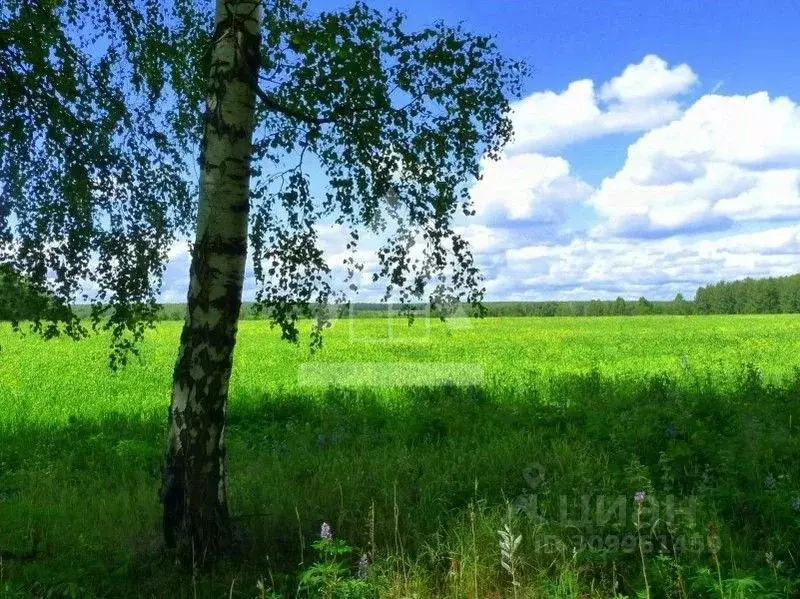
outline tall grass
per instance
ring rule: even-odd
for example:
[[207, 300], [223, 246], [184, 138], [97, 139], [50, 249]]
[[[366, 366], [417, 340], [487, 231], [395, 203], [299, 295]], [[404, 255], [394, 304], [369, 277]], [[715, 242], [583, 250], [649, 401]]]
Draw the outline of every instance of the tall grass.
[[[315, 548], [323, 521], [350, 550], [335, 560], [340, 568], [330, 596], [417, 598], [556, 597], [793, 597], [798, 595], [800, 531], [800, 374], [800, 321], [792, 316], [549, 320], [499, 319], [392, 331], [379, 321], [337, 322], [320, 353], [279, 343], [262, 322], [242, 323], [229, 420], [230, 495], [242, 553], [207, 572], [178, 572], [160, 548], [157, 494], [171, 368], [179, 331], [178, 323], [162, 323], [145, 344], [142, 361], [115, 375], [106, 370], [104, 340], [39, 342], [0, 332], [0, 549], [7, 553], [0, 570], [0, 591], [9, 596], [150, 596], [191, 597], [316, 596], [302, 576], [328, 560], [327, 547]], [[372, 388], [366, 380], [354, 388], [299, 386], [296, 378], [301, 364], [369, 363], [429, 365], [433, 378], [437, 363], [466, 364], [484, 374], [482, 384]], [[37, 545], [35, 560], [14, 559]]]

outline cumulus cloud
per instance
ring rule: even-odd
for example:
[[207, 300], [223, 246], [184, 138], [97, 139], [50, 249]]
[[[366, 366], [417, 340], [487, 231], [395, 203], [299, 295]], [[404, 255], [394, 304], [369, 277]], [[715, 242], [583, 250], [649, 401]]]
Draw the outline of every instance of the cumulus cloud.
[[570, 175], [570, 165], [565, 159], [537, 154], [519, 154], [505, 157], [496, 162], [488, 161], [484, 163], [483, 178], [471, 189], [471, 197], [479, 222], [486, 223], [508, 220], [542, 223], [554, 223], [564, 221], [568, 208], [586, 199], [592, 190], [591, 186]]
[[636, 103], [671, 97], [683, 93], [698, 81], [697, 76], [688, 65], [682, 64], [670, 69], [666, 61], [655, 55], [648, 55], [638, 64], [630, 65], [626, 67], [622, 74], [613, 78], [601, 87], [600, 96], [601, 100]]
[[[800, 106], [790, 99], [761, 92], [746, 96], [705, 95], [688, 108], [680, 103], [681, 95], [691, 90], [699, 78], [687, 64], [671, 65], [653, 54], [601, 84], [587, 79], [571, 82], [564, 91], [537, 91], [513, 106], [517, 140], [498, 162], [484, 162], [482, 179], [470, 189], [476, 216], [458, 221], [456, 231], [470, 242], [484, 276], [489, 300], [583, 299], [645, 296], [667, 300], [679, 292], [691, 297], [697, 287], [717, 280], [793, 274], [800, 262]], [[642, 134], [629, 147], [624, 165], [594, 188], [581, 178], [578, 158], [574, 165], [553, 152], [566, 145], [621, 132]], [[189, 259], [184, 244], [171, 250], [162, 297], [170, 301], [185, 301]], [[336, 280], [342, 280], [348, 235], [342, 226], [323, 223], [316, 228]], [[358, 301], [378, 299], [384, 288], [371, 282], [370, 273], [377, 268], [375, 251], [382, 240], [364, 231], [357, 256], [365, 265]], [[247, 294], [253, 294], [252, 269], [248, 267]]]
[[686, 110], [681, 118], [646, 133], [629, 147], [627, 161], [619, 172], [605, 179], [589, 201], [604, 220], [594, 234], [645, 237], [714, 231], [728, 228], [737, 222], [787, 220], [800, 218], [800, 107], [786, 97], [771, 99], [765, 91], [747, 96], [704, 96]]
[[800, 256], [800, 226], [788, 226], [756, 232], [731, 235], [711, 240], [681, 240], [677, 238], [654, 240], [610, 239], [600, 240], [577, 238], [566, 244], [536, 244], [510, 249], [503, 253], [498, 274], [487, 282], [487, 290], [491, 299], [580, 299], [648, 296], [657, 299], [670, 299], [679, 292], [691, 297], [697, 287], [722, 279], [730, 280], [750, 276], [777, 276], [795, 273]]
[[511, 153], [551, 150], [573, 143], [614, 133], [645, 131], [675, 119], [681, 114], [681, 108], [675, 98], [689, 90], [697, 81], [697, 77], [690, 67], [684, 63], [670, 68], [666, 61], [656, 55], [647, 55], [640, 63], [629, 65], [620, 75], [601, 85], [599, 94], [592, 79], [574, 80], [563, 92], [545, 91], [533, 93], [514, 105], [512, 118], [515, 130], [515, 139], [510, 148]]

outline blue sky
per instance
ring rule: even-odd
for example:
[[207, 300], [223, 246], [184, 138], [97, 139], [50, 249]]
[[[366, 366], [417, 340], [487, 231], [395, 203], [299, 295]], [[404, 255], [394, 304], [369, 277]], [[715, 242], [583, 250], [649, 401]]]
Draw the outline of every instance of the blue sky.
[[[678, 292], [692, 296], [697, 286], [722, 279], [791, 274], [800, 270], [800, 107], [800, 70], [796, 67], [800, 49], [800, 15], [796, 3], [782, 0], [725, 2], [561, 0], [557, 2], [513, 0], [376, 0], [368, 3], [378, 8], [396, 6], [406, 13], [413, 27], [439, 20], [462, 22], [470, 30], [495, 35], [502, 52], [532, 64], [533, 72], [513, 115], [518, 137], [499, 163], [486, 164], [484, 180], [472, 189], [478, 216], [459, 225], [472, 242], [486, 278], [488, 299], [574, 299], [628, 297], [672, 298]], [[177, 249], [165, 281], [164, 299], [181, 301], [185, 293], [186, 256]], [[310, 0], [311, 11], [345, 7], [345, 1]], [[378, 291], [367, 286], [362, 300], [374, 299]], [[336, 230], [326, 234], [335, 246]]]

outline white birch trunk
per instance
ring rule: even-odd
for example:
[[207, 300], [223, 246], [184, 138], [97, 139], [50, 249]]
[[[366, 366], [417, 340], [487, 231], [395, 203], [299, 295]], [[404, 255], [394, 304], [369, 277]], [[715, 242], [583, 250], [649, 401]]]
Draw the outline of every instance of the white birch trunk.
[[164, 540], [181, 555], [197, 560], [202, 556], [213, 555], [226, 547], [231, 536], [226, 494], [224, 433], [227, 398], [241, 301], [247, 246], [250, 165], [255, 96], [251, 82], [258, 72], [260, 45], [261, 8], [256, 0], [217, 0], [215, 32], [202, 144], [201, 173], [196, 239], [193, 247], [187, 312], [174, 373], [169, 419], [168, 449], [162, 484]]

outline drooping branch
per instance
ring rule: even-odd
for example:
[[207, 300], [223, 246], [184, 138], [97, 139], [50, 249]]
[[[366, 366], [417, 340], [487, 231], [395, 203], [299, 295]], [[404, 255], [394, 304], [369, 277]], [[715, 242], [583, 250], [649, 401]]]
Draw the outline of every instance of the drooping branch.
[[387, 103], [380, 105], [375, 104], [353, 108], [346, 108], [342, 106], [335, 107], [331, 112], [331, 116], [325, 117], [318, 117], [282, 103], [274, 96], [264, 91], [259, 85], [257, 80], [253, 77], [252, 82], [254, 91], [266, 108], [310, 125], [333, 124], [341, 120], [359, 113], [378, 111], [404, 111], [421, 97], [416, 97], [401, 108], [395, 108]]
[[329, 121], [306, 113], [293, 107], [285, 105], [280, 102], [273, 96], [262, 90], [255, 78], [252, 78], [252, 85], [255, 92], [258, 97], [268, 109], [311, 125], [319, 125]]

